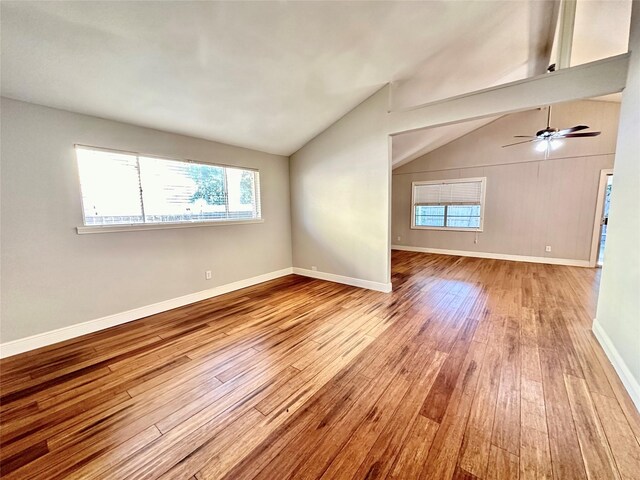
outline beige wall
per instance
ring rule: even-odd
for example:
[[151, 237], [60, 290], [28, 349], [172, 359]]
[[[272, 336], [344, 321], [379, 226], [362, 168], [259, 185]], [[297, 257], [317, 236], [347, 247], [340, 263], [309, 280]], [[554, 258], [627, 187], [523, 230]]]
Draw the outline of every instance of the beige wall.
[[[603, 133], [598, 137], [568, 140], [546, 160], [528, 144], [505, 148], [500, 146], [515, 141], [512, 135], [528, 135], [546, 126], [546, 110], [533, 110], [505, 116], [393, 171], [392, 204], [392, 244], [397, 245], [441, 249], [578, 260], [589, 260], [600, 170], [613, 167], [619, 108], [619, 103], [582, 101], [553, 106], [551, 121], [552, 126], [565, 127], [583, 123]], [[484, 229], [476, 238], [476, 233], [411, 229], [411, 183], [415, 181], [487, 176]], [[552, 252], [544, 251], [547, 245], [551, 246]]]
[[[75, 324], [281, 269], [291, 267], [289, 165], [288, 158], [15, 101], [3, 98], [1, 124], [1, 266], [1, 336], [5, 342]], [[255, 224], [85, 235], [77, 235], [75, 227], [82, 224], [79, 184], [73, 146], [78, 143], [173, 157], [251, 167], [260, 170], [264, 223]], [[205, 281], [204, 270], [213, 270], [213, 280]]]
[[315, 266], [318, 271], [383, 284], [390, 282], [389, 251], [389, 208], [390, 166], [387, 121], [388, 87], [384, 87], [307, 144], [291, 157], [292, 238], [294, 267], [309, 269]]
[[620, 134], [618, 138], [608, 233], [597, 312], [597, 320], [594, 326], [600, 340], [640, 411], [640, 3], [634, 2], [632, 12], [630, 47], [632, 53], [627, 85], [623, 93], [620, 117]]

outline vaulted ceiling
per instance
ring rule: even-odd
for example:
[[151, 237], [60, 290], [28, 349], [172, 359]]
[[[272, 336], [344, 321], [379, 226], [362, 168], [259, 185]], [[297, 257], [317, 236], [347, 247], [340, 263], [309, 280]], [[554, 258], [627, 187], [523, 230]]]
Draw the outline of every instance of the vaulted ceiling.
[[549, 19], [554, 6], [550, 1], [434, 2], [100, 2], [32, 2], [2, 1], [2, 96], [284, 155], [292, 153], [386, 83], [393, 82], [393, 109], [473, 90], [527, 75], [546, 66], [551, 46]]
[[[386, 83], [408, 79], [417, 71], [430, 71], [430, 88], [448, 94], [488, 84], [531, 61], [546, 32], [536, 23], [548, 5], [544, 2], [93, 2], [2, 2], [2, 94], [8, 97], [281, 154], [291, 154]], [[451, 62], [461, 66], [452, 73]]]

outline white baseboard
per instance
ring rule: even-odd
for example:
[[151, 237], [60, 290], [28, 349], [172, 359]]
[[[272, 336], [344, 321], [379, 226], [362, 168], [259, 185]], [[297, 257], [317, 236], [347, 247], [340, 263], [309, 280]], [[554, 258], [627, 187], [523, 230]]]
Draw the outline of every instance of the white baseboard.
[[640, 383], [634, 377], [623, 359], [618, 352], [610, 338], [598, 321], [594, 319], [592, 330], [595, 336], [618, 375], [636, 407], [640, 413]]
[[392, 250], [398, 250], [427, 253], [480, 258], [484, 258], [522, 262], [537, 263], [582, 267], [590, 267], [590, 260], [583, 260], [567, 259], [547, 257], [538, 257], [518, 255], [483, 252], [452, 250], [423, 247], [419, 247], [398, 245], [392, 245]]
[[385, 283], [377, 282], [355, 278], [323, 272], [304, 269], [303, 268], [293, 267], [293, 273], [295, 274], [333, 282], [387, 293], [392, 292], [392, 283]]
[[275, 271], [201, 291], [126, 311], [51, 331], [0, 344], [0, 359], [81, 336], [162, 312], [193, 303], [288, 275], [293, 273], [293, 269], [289, 267], [281, 270]]

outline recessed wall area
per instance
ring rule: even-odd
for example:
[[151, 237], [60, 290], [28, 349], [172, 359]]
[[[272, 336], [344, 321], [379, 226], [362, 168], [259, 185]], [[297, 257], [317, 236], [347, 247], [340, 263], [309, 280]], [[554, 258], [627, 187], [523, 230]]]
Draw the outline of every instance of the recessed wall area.
[[[546, 126], [548, 109], [543, 108], [503, 116], [393, 170], [392, 205], [392, 243], [394, 247], [443, 250], [470, 253], [534, 257], [538, 260], [587, 266], [590, 260], [600, 172], [613, 168], [619, 115], [619, 102], [589, 100], [553, 105], [550, 120], [551, 126], [560, 129], [578, 125], [589, 125], [588, 131], [601, 131], [600, 136], [588, 138], [568, 138], [560, 141], [548, 152], [537, 150], [532, 142], [505, 148], [501, 146], [528, 139], [513, 137], [517, 135], [533, 135]], [[484, 227], [482, 232], [411, 229], [411, 184], [416, 181], [457, 179], [470, 177], [486, 177], [486, 196], [484, 206]]]

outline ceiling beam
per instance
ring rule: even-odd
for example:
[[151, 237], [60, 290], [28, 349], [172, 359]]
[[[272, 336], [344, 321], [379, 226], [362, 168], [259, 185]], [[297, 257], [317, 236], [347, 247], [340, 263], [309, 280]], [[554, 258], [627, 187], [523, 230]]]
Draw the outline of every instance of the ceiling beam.
[[441, 125], [445, 125], [462, 121], [515, 112], [567, 101], [571, 101], [605, 95], [622, 91], [626, 82], [629, 53], [529, 78], [450, 98], [405, 110], [389, 112], [389, 131], [391, 135]]
[[556, 69], [570, 68], [573, 40], [577, 0], [563, 0], [561, 6], [561, 11], [558, 36], [558, 51], [556, 63]]

